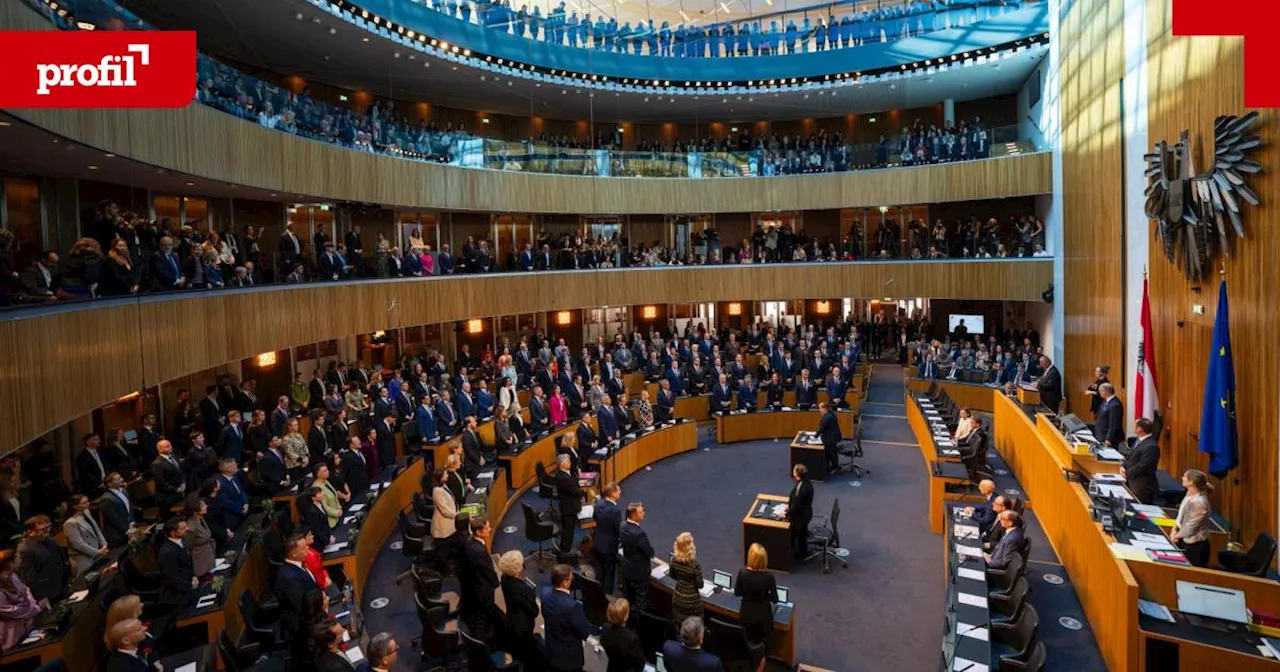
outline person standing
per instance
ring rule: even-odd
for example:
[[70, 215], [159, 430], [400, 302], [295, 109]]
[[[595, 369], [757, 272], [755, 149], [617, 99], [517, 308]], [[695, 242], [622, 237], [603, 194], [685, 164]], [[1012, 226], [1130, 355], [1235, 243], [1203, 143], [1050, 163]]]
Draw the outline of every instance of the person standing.
[[50, 536], [52, 524], [48, 516], [39, 514], [28, 519], [25, 524], [25, 538], [16, 551], [17, 572], [22, 581], [29, 587], [35, 599], [45, 606], [58, 602], [67, 595], [70, 574], [67, 567], [67, 559], [63, 550]]
[[637, 633], [627, 628], [630, 611], [630, 605], [624, 597], [611, 601], [607, 610], [608, 623], [603, 627], [600, 637], [600, 642], [608, 659], [608, 666], [605, 672], [644, 672], [646, 665], [644, 649]]
[[749, 643], [767, 643], [773, 622], [773, 605], [778, 602], [776, 580], [773, 574], [767, 571], [768, 561], [767, 551], [759, 543], [753, 543], [748, 549], [746, 566], [739, 571], [734, 587], [734, 595], [742, 598], [739, 620]]
[[1137, 441], [1126, 457], [1121, 467], [1121, 474], [1125, 477], [1127, 486], [1138, 501], [1144, 504], [1153, 504], [1158, 488], [1156, 473], [1160, 457], [1160, 449], [1156, 438], [1150, 434], [1153, 427], [1151, 419], [1141, 418], [1135, 422], [1135, 430]]
[[1053, 413], [1058, 413], [1063, 396], [1062, 389], [1062, 378], [1060, 373], [1048, 357], [1042, 355], [1038, 360], [1042, 373], [1036, 384], [1041, 396], [1041, 402]]
[[595, 530], [593, 549], [596, 562], [597, 575], [606, 594], [613, 594], [617, 587], [617, 569], [620, 534], [623, 523], [623, 514], [617, 503], [620, 498], [621, 491], [617, 483], [609, 482], [602, 491], [603, 496], [595, 505], [593, 512], [593, 519], [596, 525]]
[[823, 413], [816, 432], [822, 441], [827, 468], [828, 472], [833, 473], [838, 470], [839, 453], [838, 447], [843, 438], [836, 413], [826, 401], [819, 403], [819, 410]]
[[564, 564], [557, 564], [551, 568], [551, 581], [553, 588], [543, 599], [542, 610], [551, 669], [557, 672], [582, 672], [585, 663], [583, 642], [590, 633], [590, 626], [583, 606], [570, 593], [573, 576], [571, 566]]
[[1101, 402], [1096, 416], [1097, 418], [1094, 429], [1094, 435], [1097, 440], [1107, 447], [1116, 448], [1123, 446], [1125, 442], [1124, 415], [1123, 405], [1115, 394], [1114, 388], [1111, 383], [1104, 383], [1099, 386], [1098, 392]]
[[1171, 537], [1172, 541], [1180, 548], [1193, 566], [1202, 567], [1207, 565], [1210, 554], [1208, 522], [1210, 518], [1210, 506], [1208, 495], [1212, 493], [1212, 486], [1208, 484], [1206, 475], [1201, 471], [1192, 469], [1185, 472], [1181, 481], [1187, 492], [1179, 506], [1178, 513]]
[[788, 500], [788, 507], [786, 516], [790, 525], [792, 557], [803, 560], [807, 555], [808, 525], [812, 517], [813, 509], [813, 487], [808, 478], [808, 471], [804, 464], [798, 464], [793, 467], [792, 477], [795, 483]]
[[1110, 367], [1107, 365], [1102, 365], [1095, 368], [1094, 374], [1095, 378], [1093, 382], [1088, 386], [1085, 393], [1089, 396], [1090, 404], [1090, 411], [1096, 420], [1103, 401], [1099, 393], [1100, 386], [1110, 382], [1108, 376]]
[[502, 620], [496, 606], [495, 595], [501, 584], [486, 545], [492, 535], [492, 526], [483, 516], [470, 519], [470, 537], [465, 541], [460, 572], [461, 593], [459, 613], [462, 620], [468, 627], [471, 635], [486, 642], [494, 629]]
[[643, 611], [647, 605], [652, 560], [654, 552], [646, 533], [640, 524], [644, 520], [645, 512], [643, 504], [639, 502], [630, 502], [626, 509], [626, 520], [620, 532], [620, 546], [623, 553], [622, 576], [624, 595], [636, 612]]
[[558, 470], [555, 476], [555, 482], [559, 495], [559, 505], [561, 520], [561, 535], [557, 545], [561, 556], [567, 556], [573, 553], [573, 545], [575, 532], [578, 526], [578, 516], [582, 507], [582, 501], [585, 493], [578, 484], [578, 476], [572, 468], [572, 461], [569, 453], [562, 453], [558, 460]]
[[692, 535], [688, 532], [683, 532], [677, 536], [673, 546], [673, 556], [669, 572], [676, 585], [673, 590], [671, 612], [672, 624], [677, 627], [691, 617], [702, 617], [704, 609], [700, 592], [704, 580], [701, 567], [696, 557], [696, 548]]
[[89, 512], [91, 499], [79, 493], [71, 495], [67, 503], [68, 516], [63, 523], [63, 531], [66, 537], [70, 558], [74, 567], [76, 576], [82, 576], [101, 558], [108, 554], [108, 544], [93, 515]]

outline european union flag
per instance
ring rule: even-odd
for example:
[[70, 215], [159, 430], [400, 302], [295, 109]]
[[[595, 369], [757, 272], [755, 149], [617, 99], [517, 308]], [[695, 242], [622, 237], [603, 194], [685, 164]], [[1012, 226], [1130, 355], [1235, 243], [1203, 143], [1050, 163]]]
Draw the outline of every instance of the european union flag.
[[1215, 478], [1222, 478], [1238, 464], [1238, 437], [1236, 421], [1235, 390], [1236, 386], [1229, 330], [1229, 315], [1226, 283], [1224, 279], [1220, 284], [1219, 299], [1209, 360], [1202, 415], [1199, 445], [1199, 450], [1210, 455], [1209, 471]]

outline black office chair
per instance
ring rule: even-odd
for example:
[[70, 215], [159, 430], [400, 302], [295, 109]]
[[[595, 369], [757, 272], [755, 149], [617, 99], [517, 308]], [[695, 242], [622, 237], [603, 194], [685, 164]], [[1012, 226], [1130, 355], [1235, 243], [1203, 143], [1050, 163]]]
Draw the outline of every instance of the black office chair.
[[406, 513], [402, 510], [397, 512], [396, 517], [397, 525], [400, 531], [402, 539], [401, 551], [404, 556], [416, 561], [422, 555], [426, 537], [425, 526], [420, 526], [415, 530], [409, 523]]
[[[460, 630], [446, 630], [447, 610], [437, 607], [426, 607], [419, 600], [416, 604], [417, 613], [423, 633], [411, 641], [411, 646], [420, 646], [423, 661], [436, 661], [436, 665], [428, 667], [428, 672], [441, 671], [456, 668], [458, 660], [470, 660], [477, 645], [483, 649], [484, 644], [472, 638]], [[465, 663], [461, 669], [476, 669]]]
[[810, 526], [807, 538], [807, 546], [815, 546], [819, 548], [805, 558], [805, 563], [818, 557], [823, 557], [823, 573], [829, 573], [829, 561], [834, 560], [840, 563], [842, 567], [847, 569], [848, 565], [845, 559], [836, 554], [835, 550], [839, 547], [838, 519], [840, 510], [838, 497], [833, 503], [831, 515], [828, 520]]
[[557, 562], [557, 555], [554, 549], [544, 549], [542, 544], [556, 539], [559, 534], [559, 526], [552, 522], [541, 519], [527, 502], [520, 503], [524, 517], [525, 527], [524, 532], [526, 540], [537, 544], [536, 550], [529, 554], [535, 561], [537, 568], [540, 573], [545, 571], [544, 562], [553, 563]]
[[610, 602], [610, 598], [598, 580], [587, 577], [579, 573], [575, 573], [575, 579], [588, 620], [592, 625], [601, 626], [608, 622], [607, 613]]
[[850, 440], [842, 443], [845, 447], [839, 448], [837, 460], [842, 456], [848, 458], [847, 462], [839, 464], [833, 473], [849, 473], [860, 479], [866, 474], [871, 474], [869, 470], [854, 460], [863, 457], [863, 450], [862, 446], [863, 430], [860, 417]]
[[[409, 532], [411, 536], [418, 537], [425, 537], [430, 535], [430, 518], [423, 520], [421, 519], [415, 520], [408, 515], [409, 509], [405, 509], [398, 512], [398, 516], [403, 519], [403, 523], [405, 527]], [[415, 513], [414, 517], [417, 517]]]
[[1018, 577], [1025, 575], [1026, 571], [1026, 564], [1021, 555], [1012, 555], [1006, 568], [1000, 569], [987, 568], [986, 573], [990, 594], [1006, 594], [1011, 591]]
[[[751, 649], [744, 631], [740, 625], [727, 622], [714, 617], [709, 617], [704, 648], [720, 658], [727, 672], [755, 672], [759, 657], [753, 659]], [[763, 654], [762, 650], [758, 653]]]
[[424, 522], [429, 523], [433, 516], [434, 510], [434, 506], [432, 502], [420, 492], [414, 492], [411, 499], [414, 512], [419, 520]]
[[161, 578], [159, 572], [143, 572], [135, 565], [136, 559], [125, 559], [119, 564], [126, 586], [130, 592], [138, 595], [144, 605], [153, 605], [158, 601], [161, 584]]
[[548, 475], [542, 462], [535, 462], [535, 471], [537, 483], [537, 494], [541, 499], [548, 500], [548, 506], [543, 515], [553, 520], [558, 520], [559, 516], [557, 504], [559, 497], [558, 489], [554, 482]]
[[261, 656], [260, 647], [255, 643], [237, 646], [231, 639], [224, 629], [219, 634], [217, 640], [220, 657], [227, 672], [240, 672], [249, 670]]
[[668, 618], [662, 618], [641, 609], [636, 615], [636, 622], [637, 632], [641, 641], [647, 660], [652, 663], [656, 660], [656, 653], [660, 651], [666, 640], [674, 638], [673, 626]]
[[1271, 562], [1277, 551], [1277, 542], [1270, 534], [1262, 533], [1246, 553], [1225, 550], [1218, 552], [1218, 559], [1222, 569], [1229, 572], [1240, 573], [1256, 576], [1265, 577], [1270, 569]]
[[1001, 655], [999, 667], [1000, 671], [1027, 672], [1042, 672], [1047, 660], [1046, 650], [1043, 642], [1036, 642], [1034, 646], [1024, 659]]
[[1006, 659], [1026, 660], [1034, 641], [1039, 621], [1037, 612], [1032, 604], [1025, 604], [1019, 618], [1011, 622], [992, 622], [990, 629], [991, 637], [994, 642], [1010, 648], [1014, 653], [1011, 655], [1003, 653], [1000, 657], [1002, 670]]
[[992, 622], [1000, 621], [1005, 622], [1016, 621], [1020, 615], [1021, 610], [1026, 602], [1026, 597], [1030, 590], [1029, 582], [1026, 576], [1020, 576], [1015, 581], [1011, 590], [1006, 593], [989, 593], [989, 605], [993, 614]]
[[261, 649], [269, 653], [282, 645], [284, 641], [278, 620], [274, 621], [263, 622], [258, 613], [254, 598], [250, 590], [246, 589], [241, 591], [238, 597], [238, 603], [244, 623], [245, 633], [245, 638], [259, 645]]
[[962, 461], [968, 476], [968, 482], [975, 487], [983, 480], [994, 479], [987, 461], [987, 451], [988, 435], [980, 428], [973, 433], [969, 446], [960, 448]]

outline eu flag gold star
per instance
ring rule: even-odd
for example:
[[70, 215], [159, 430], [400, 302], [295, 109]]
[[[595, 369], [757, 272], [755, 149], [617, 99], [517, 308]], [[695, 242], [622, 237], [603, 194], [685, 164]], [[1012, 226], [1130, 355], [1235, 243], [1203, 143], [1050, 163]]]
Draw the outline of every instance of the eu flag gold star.
[[1225, 357], [1225, 347], [1220, 347], [1220, 351], [1219, 352], [1220, 356]]
[[1228, 407], [1228, 403], [1227, 399], [1223, 398], [1220, 402], [1222, 408], [1226, 409]]

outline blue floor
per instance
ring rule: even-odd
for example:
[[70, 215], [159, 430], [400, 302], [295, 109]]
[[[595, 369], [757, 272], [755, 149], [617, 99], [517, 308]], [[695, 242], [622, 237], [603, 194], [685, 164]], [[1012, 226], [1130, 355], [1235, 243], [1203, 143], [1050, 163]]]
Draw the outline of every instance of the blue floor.
[[[839, 497], [842, 511], [839, 527], [851, 567], [823, 575], [818, 564], [780, 577], [779, 582], [790, 587], [797, 606], [796, 654], [800, 662], [836, 671], [924, 671], [936, 669], [943, 631], [942, 540], [928, 530], [925, 469], [904, 416], [901, 370], [893, 365], [876, 366], [864, 411], [866, 456], [860, 461], [873, 472], [859, 481], [845, 475], [816, 485], [815, 510], [823, 515]], [[622, 502], [642, 500], [647, 509], [646, 531], [661, 556], [678, 533], [692, 532], [705, 574], [716, 568], [735, 572], [741, 563], [741, 519], [756, 492], [785, 494], [791, 485], [786, 442], [760, 441], [720, 446], [704, 438], [699, 450], [664, 460], [624, 481]], [[1049, 650], [1049, 670], [1090, 672], [1106, 670], [1069, 581], [1057, 586], [1043, 580], [1049, 574], [1067, 579], [1033, 515], [1027, 517], [1033, 545], [1029, 574], [1032, 584], [1031, 600], [1041, 617], [1040, 636]], [[398, 551], [388, 548], [378, 557], [366, 586], [364, 599], [368, 630], [393, 632], [404, 649], [400, 659], [403, 669], [421, 669], [407, 643], [419, 628], [408, 586], [395, 586], [395, 576], [410, 566]], [[517, 548], [528, 551], [518, 506], [514, 506], [495, 534], [495, 553]], [[1069, 630], [1058, 623], [1064, 615], [1085, 624], [1083, 630]], [[998, 477], [1000, 488], [1019, 488], [1011, 474]], [[368, 603], [377, 597], [389, 598], [388, 606], [372, 610]], [[604, 670], [601, 661], [588, 659], [588, 671]], [[530, 565], [530, 576], [534, 581], [546, 582]], [[996, 455], [992, 468], [1007, 469]], [[531, 493], [524, 500], [542, 506]]]

